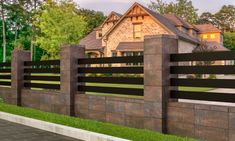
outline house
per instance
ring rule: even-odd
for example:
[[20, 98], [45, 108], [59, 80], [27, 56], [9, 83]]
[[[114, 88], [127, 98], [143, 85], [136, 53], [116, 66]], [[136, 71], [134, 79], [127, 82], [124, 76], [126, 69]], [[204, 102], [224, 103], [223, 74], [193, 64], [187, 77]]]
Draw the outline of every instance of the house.
[[200, 40], [206, 40], [214, 49], [219, 51], [228, 49], [223, 47], [223, 40], [221, 31], [212, 25], [207, 24], [205, 25], [192, 25], [180, 18], [171, 13], [169, 14], [162, 15], [151, 10], [143, 6], [138, 3], [135, 3], [122, 15], [115, 12], [112, 12], [102, 24], [83, 39], [79, 43], [86, 46], [86, 51], [89, 57], [106, 57], [125, 56], [140, 55], [143, 53], [144, 43], [144, 36], [149, 35], [157, 35], [162, 34], [177, 35], [179, 39], [178, 41], [179, 49], [179, 53], [190, 53], [200, 44]]

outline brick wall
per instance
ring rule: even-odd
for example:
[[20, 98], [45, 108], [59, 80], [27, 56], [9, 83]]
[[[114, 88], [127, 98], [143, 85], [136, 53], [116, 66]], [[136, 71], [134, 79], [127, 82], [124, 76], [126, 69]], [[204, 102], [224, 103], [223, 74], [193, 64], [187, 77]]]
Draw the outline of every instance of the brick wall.
[[167, 123], [167, 129], [169, 134], [181, 135], [182, 136], [187, 136], [204, 140], [211, 141], [234, 141], [235, 139], [235, 108], [233, 107], [211, 105], [195, 104], [189, 103], [171, 102], [168, 104]]
[[157, 120], [160, 113], [159, 111], [160, 105], [155, 104], [151, 102], [144, 101], [144, 99], [124, 98], [120, 97], [102, 96], [87, 95], [81, 94], [77, 94], [75, 98], [75, 115], [82, 118], [86, 118], [101, 121], [106, 122], [133, 127], [138, 128], [142, 128], [159, 131], [161, 127], [161, 120]]
[[12, 104], [14, 103], [14, 99], [16, 99], [12, 96], [14, 95], [11, 95], [11, 88], [4, 87], [0, 87], [0, 98], [2, 98], [4, 102]]

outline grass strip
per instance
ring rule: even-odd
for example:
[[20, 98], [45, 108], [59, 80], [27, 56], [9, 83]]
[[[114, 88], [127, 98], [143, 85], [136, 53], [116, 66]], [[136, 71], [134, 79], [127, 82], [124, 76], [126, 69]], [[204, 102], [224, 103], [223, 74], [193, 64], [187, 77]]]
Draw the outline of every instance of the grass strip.
[[4, 103], [0, 103], [0, 111], [13, 114], [27, 117], [40, 120], [49, 122], [63, 125], [73, 127], [90, 131], [104, 134], [122, 138], [131, 140], [136, 141], [198, 141], [194, 139], [179, 137], [171, 135], [163, 135], [163, 134], [151, 131], [140, 129], [131, 128], [112, 124], [99, 122], [91, 120], [81, 119], [79, 118], [62, 115], [51, 113], [44, 112], [37, 110], [29, 108], [19, 107], [13, 105], [9, 105]]

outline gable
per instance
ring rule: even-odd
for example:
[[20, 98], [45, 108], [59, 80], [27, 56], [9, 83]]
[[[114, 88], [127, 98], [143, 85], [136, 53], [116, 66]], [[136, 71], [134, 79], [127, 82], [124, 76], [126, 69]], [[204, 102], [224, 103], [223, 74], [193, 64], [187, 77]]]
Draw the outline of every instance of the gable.
[[113, 24], [117, 23], [119, 19], [120, 19], [122, 15], [115, 12], [111, 12], [110, 14], [105, 20], [102, 24], [101, 27], [105, 26], [105, 25], [110, 23]]
[[169, 33], [171, 34], [175, 34], [163, 24], [159, 21], [158, 20], [158, 19], [152, 16], [144, 7], [137, 3], [136, 3], [134, 4], [133, 4], [131, 8], [128, 9], [128, 10], [117, 23], [116, 25], [111, 28], [110, 29], [104, 36], [108, 36], [114, 29], [118, 27], [121, 22], [127, 18], [136, 19], [142, 18], [142, 19], [146, 16], [148, 16], [163, 28]]
[[163, 16], [158, 13], [155, 12], [143, 6], [138, 3], [134, 3], [136, 4], [133, 4], [120, 20], [105, 33], [103, 37], [104, 40], [107, 40], [108, 37], [111, 32], [118, 27], [120, 23], [122, 23], [124, 19], [129, 18], [133, 19], [134, 18], [142, 18], [147, 15], [148, 16], [152, 18], [155, 22], [156, 23], [163, 28], [170, 34], [174, 35], [178, 35], [180, 39], [197, 44], [199, 43], [199, 40], [178, 30], [174, 24], [169, 20]]

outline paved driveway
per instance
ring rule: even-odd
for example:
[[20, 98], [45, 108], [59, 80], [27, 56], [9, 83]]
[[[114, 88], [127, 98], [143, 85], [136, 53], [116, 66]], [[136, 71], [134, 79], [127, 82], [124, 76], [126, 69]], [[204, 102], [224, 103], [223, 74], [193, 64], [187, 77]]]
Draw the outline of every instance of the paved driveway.
[[81, 141], [76, 139], [75, 139], [59, 135], [41, 130], [18, 124], [9, 122], [8, 121], [0, 120], [0, 141]]

